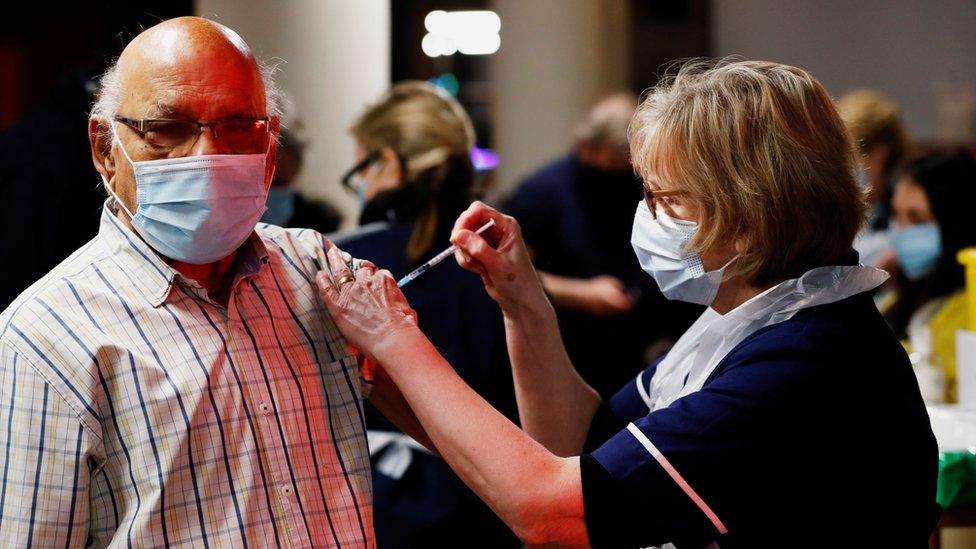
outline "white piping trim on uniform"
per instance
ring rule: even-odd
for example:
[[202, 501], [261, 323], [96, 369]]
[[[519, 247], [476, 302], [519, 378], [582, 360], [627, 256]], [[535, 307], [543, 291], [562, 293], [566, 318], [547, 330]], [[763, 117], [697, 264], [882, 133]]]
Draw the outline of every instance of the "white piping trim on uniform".
[[726, 534], [728, 531], [716, 514], [684, 479], [667, 459], [645, 435], [641, 430], [632, 423], [628, 423], [627, 429], [658, 462], [666, 472], [707, 517], [713, 524], [720, 534]]
[[649, 411], [652, 410], [651, 398], [647, 391], [643, 385], [643, 381], [642, 377], [644, 372], [642, 371], [638, 373], [635, 381], [638, 393], [641, 398], [648, 407]]

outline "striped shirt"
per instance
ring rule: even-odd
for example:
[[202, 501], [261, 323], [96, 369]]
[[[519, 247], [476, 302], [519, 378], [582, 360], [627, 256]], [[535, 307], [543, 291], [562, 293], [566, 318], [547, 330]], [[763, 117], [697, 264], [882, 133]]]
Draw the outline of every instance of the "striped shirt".
[[364, 425], [358, 367], [325, 309], [314, 283], [318, 255], [327, 243], [319, 233], [260, 225], [238, 252], [233, 269], [235, 276], [227, 309], [209, 299], [201, 286], [177, 273], [105, 208], [98, 235], [18, 298], [0, 317], [0, 546], [7, 547], [353, 547], [374, 546], [369, 460]]

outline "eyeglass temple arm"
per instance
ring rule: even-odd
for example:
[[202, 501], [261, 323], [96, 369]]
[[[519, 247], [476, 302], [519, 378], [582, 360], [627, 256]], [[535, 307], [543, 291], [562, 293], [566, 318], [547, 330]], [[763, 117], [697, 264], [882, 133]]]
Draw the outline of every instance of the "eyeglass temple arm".
[[115, 116], [114, 121], [120, 122], [139, 132], [144, 132], [144, 120], [138, 119], [134, 119], [126, 117], [119, 116]]

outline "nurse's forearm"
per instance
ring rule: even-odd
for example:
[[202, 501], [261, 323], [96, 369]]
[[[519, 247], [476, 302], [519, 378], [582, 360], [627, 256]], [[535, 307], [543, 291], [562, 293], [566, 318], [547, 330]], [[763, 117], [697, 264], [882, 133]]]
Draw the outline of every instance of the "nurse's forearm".
[[559, 458], [521, 431], [466, 385], [418, 329], [399, 332], [375, 349], [375, 357], [397, 385], [441, 455], [464, 482], [498, 514], [524, 542], [534, 545], [549, 543], [583, 546], [587, 543], [583, 514], [582, 493], [578, 458]]
[[375, 382], [369, 398], [370, 403], [378, 410], [401, 431], [421, 444], [434, 454], [438, 454], [435, 447], [414, 413], [398, 388], [382, 367], [376, 369]]
[[571, 363], [560, 335], [555, 313], [549, 303], [545, 302], [535, 307], [522, 309], [515, 313], [507, 311], [505, 315], [506, 336], [512, 368], [521, 424], [526, 433], [557, 455], [562, 456], [580, 455], [593, 415], [600, 402], [600, 397], [579, 375]]

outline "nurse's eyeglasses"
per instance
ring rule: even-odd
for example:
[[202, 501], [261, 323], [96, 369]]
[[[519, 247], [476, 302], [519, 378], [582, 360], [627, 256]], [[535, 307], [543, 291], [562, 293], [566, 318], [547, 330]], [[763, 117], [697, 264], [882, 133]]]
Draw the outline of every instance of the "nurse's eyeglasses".
[[645, 202], [653, 218], [656, 218], [656, 199], [665, 198], [675, 196], [680, 196], [687, 195], [689, 192], [682, 190], [651, 190], [645, 181], [643, 188]]

